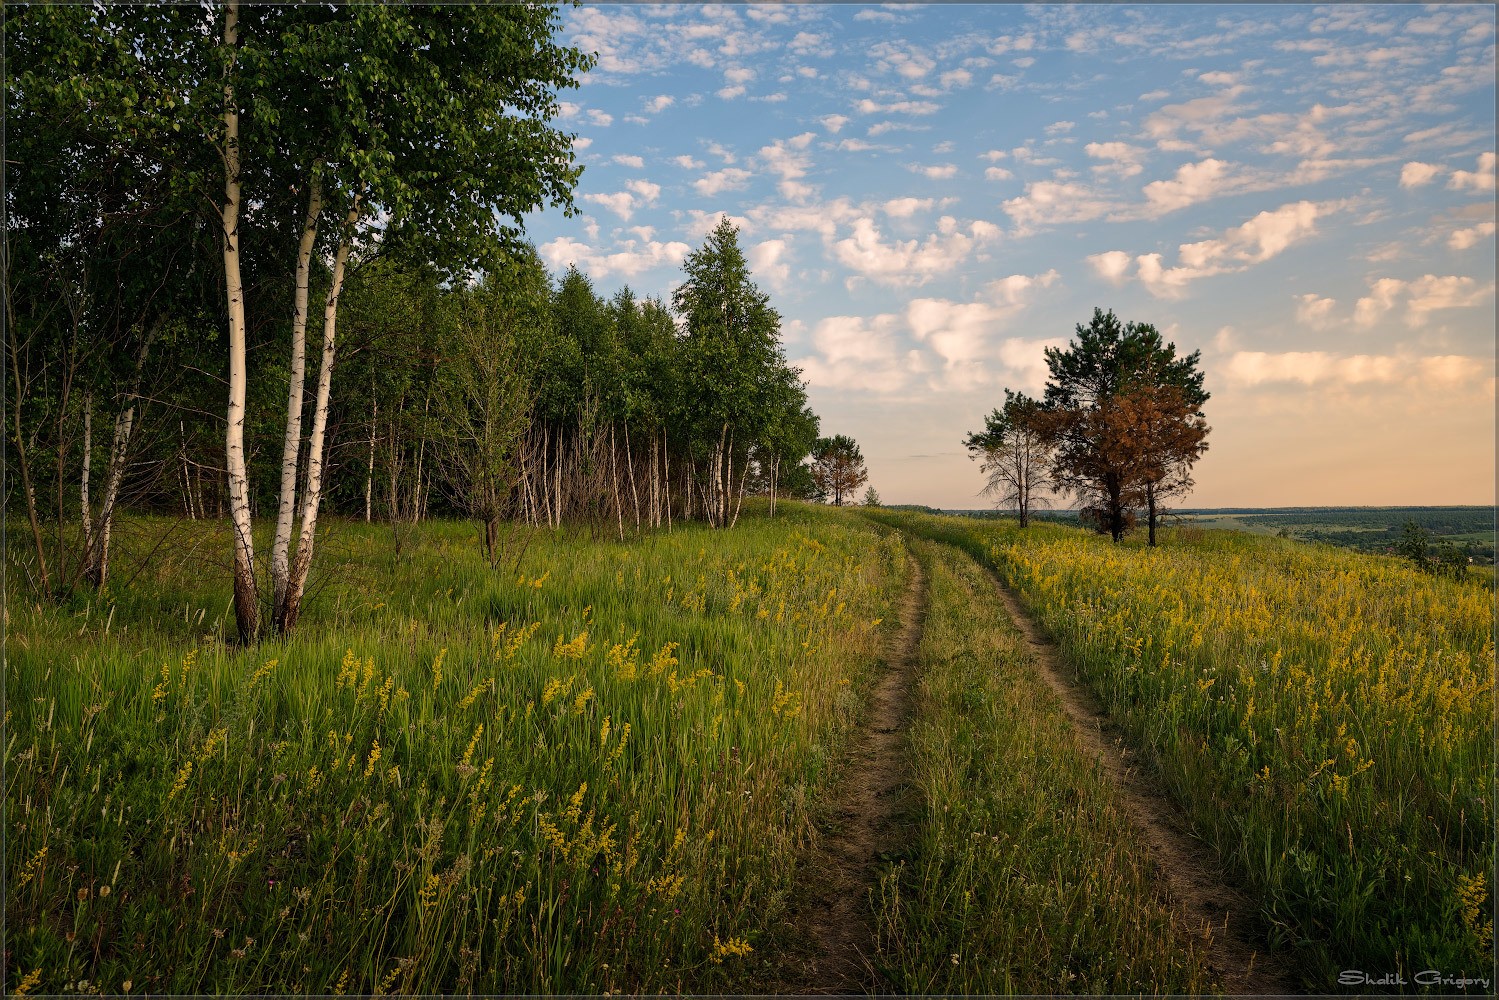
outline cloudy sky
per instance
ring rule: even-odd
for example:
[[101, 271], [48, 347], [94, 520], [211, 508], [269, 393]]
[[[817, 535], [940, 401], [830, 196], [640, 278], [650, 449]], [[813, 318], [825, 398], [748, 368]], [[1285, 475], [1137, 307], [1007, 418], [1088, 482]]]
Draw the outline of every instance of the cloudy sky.
[[564, 12], [567, 38], [600, 58], [563, 110], [585, 168], [574, 219], [551, 210], [528, 219], [529, 234], [555, 270], [576, 262], [605, 296], [627, 283], [640, 294], [668, 296], [681, 279], [680, 262], [725, 212], [739, 227], [755, 276], [781, 314], [786, 355], [802, 370], [825, 433], [849, 433], [860, 442], [883, 501], [978, 507], [981, 478], [959, 444], [1010, 387], [1038, 394], [1046, 378], [1042, 348], [1065, 343], [1098, 306], [1159, 327], [1182, 353], [1200, 349], [1209, 391], [1210, 452], [1198, 464], [1192, 506], [1493, 504], [1495, 475], [1495, 16], [1492, 6], [954, 6], [586, 6]]

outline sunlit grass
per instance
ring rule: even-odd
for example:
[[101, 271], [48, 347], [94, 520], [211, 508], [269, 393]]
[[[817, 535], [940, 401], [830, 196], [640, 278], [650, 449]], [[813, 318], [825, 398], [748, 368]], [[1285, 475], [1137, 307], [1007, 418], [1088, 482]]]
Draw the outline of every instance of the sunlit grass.
[[322, 581], [295, 636], [246, 649], [225, 642], [228, 590], [222, 568], [179, 544], [164, 550], [131, 589], [51, 606], [10, 594], [7, 760], [8, 981], [36, 992], [310, 993], [584, 992], [709, 989], [729, 981], [777, 917], [810, 825], [810, 806], [856, 710], [860, 685], [883, 648], [905, 563], [901, 544], [858, 521], [791, 509], [773, 521], [749, 519], [730, 533], [690, 527], [624, 544], [539, 533], [512, 570], [489, 571], [469, 525], [429, 524], [395, 558], [385, 528], [339, 524], [323, 549]]
[[948, 546], [920, 543], [931, 586], [931, 601], [921, 648], [914, 723], [910, 734], [912, 781], [921, 790], [925, 811], [910, 860], [896, 867], [881, 886], [881, 950], [897, 992], [923, 994], [1048, 994], [1201, 993], [1211, 986], [1200, 942], [1183, 929], [1162, 892], [1162, 880], [1098, 764], [1079, 744], [1065, 713], [1037, 672], [1024, 639], [1011, 623], [991, 581], [972, 559]]
[[1163, 547], [1119, 546], [1076, 529], [1040, 523], [1023, 532], [1012, 521], [986, 525], [957, 519], [907, 518], [907, 527], [962, 545], [997, 568], [1016, 588], [1106, 705], [1152, 759], [1173, 793], [1230, 867], [1259, 897], [1267, 933], [1292, 952], [1309, 988], [1330, 989], [1342, 968], [1365, 968], [1412, 974], [1427, 969], [1475, 972], [1492, 968], [1489, 874], [1493, 856], [1493, 590], [1481, 580], [1453, 581], [1418, 573], [1396, 559], [1232, 532], [1168, 533]]

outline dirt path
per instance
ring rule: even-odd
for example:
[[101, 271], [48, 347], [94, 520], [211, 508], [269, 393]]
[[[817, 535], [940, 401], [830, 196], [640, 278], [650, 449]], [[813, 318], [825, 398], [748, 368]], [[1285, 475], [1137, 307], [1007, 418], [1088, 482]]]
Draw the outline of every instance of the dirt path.
[[1178, 902], [1189, 925], [1206, 937], [1208, 962], [1227, 994], [1287, 994], [1301, 992], [1287, 969], [1277, 959], [1260, 954], [1265, 949], [1251, 925], [1252, 906], [1223, 877], [1208, 847], [1190, 835], [1184, 816], [1153, 780], [1135, 767], [1119, 731], [1089, 691], [1065, 667], [1056, 648], [1024, 610], [1015, 595], [992, 570], [990, 574], [1012, 618], [1032, 649], [1034, 662], [1076, 726], [1083, 745], [1102, 762], [1132, 823], [1144, 836], [1169, 887], [1170, 896]]
[[872, 693], [862, 733], [856, 737], [843, 779], [834, 792], [831, 811], [832, 827], [808, 868], [809, 897], [794, 918], [810, 948], [792, 982], [777, 984], [777, 994], [868, 994], [889, 991], [873, 967], [875, 937], [870, 895], [876, 886], [881, 858], [901, 850], [909, 838], [909, 824], [914, 822], [902, 742], [910, 717], [910, 691], [928, 598], [926, 575], [917, 558], [908, 554], [910, 574], [901, 606], [902, 629], [893, 642], [885, 670]]

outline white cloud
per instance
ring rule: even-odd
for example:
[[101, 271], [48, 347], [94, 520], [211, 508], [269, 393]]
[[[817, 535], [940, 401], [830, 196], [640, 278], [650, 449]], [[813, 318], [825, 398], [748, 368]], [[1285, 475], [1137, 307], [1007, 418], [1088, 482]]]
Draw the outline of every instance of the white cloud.
[[991, 166], [985, 169], [985, 178], [991, 180], [1004, 180], [1013, 179], [1014, 175], [1010, 171], [1000, 167]]
[[897, 347], [895, 333], [901, 318], [893, 313], [869, 317], [835, 316], [819, 321], [810, 338], [817, 355], [794, 360], [809, 383], [817, 387], [887, 394], [897, 393], [909, 387], [912, 376], [924, 370], [922, 358], [917, 351], [903, 352]]
[[1318, 330], [1324, 330], [1330, 327], [1334, 321], [1333, 312], [1336, 306], [1336, 300], [1313, 293], [1305, 293], [1295, 297], [1296, 301], [1296, 317], [1298, 324]]
[[616, 164], [629, 167], [636, 169], [642, 169], [644, 166], [643, 158], [637, 155], [623, 155], [615, 155], [611, 160]]
[[[1039, 388], [1046, 376], [1041, 342], [1012, 337], [996, 343], [1018, 313], [1030, 303], [1037, 290], [1051, 286], [1060, 279], [1056, 271], [1052, 270], [1038, 276], [1012, 275], [989, 284], [982, 295], [969, 303], [935, 298], [918, 298], [908, 304], [905, 316], [913, 337], [930, 348], [943, 363], [940, 378], [933, 380], [932, 389], [962, 392], [1003, 380], [1012, 384], [1018, 380], [1026, 388]], [[1001, 366], [992, 364], [996, 357]]]
[[[1303, 201], [1260, 213], [1243, 224], [1226, 230], [1220, 237], [1178, 246], [1178, 265], [1167, 268], [1160, 253], [1141, 254], [1134, 258], [1135, 275], [1150, 294], [1158, 298], [1175, 299], [1181, 297], [1192, 282], [1215, 275], [1240, 272], [1279, 254], [1296, 242], [1314, 234], [1316, 219], [1339, 207]], [[1128, 275], [1130, 260], [1122, 251], [1110, 251], [1088, 257], [1097, 274], [1119, 285]]]
[[1449, 181], [1448, 187], [1454, 190], [1471, 190], [1481, 192], [1494, 192], [1496, 185], [1496, 156], [1494, 152], [1485, 152], [1479, 155], [1477, 170], [1473, 172], [1458, 170], [1454, 171]]
[[622, 243], [623, 249], [611, 254], [565, 237], [560, 237], [537, 248], [540, 254], [553, 270], [560, 270], [573, 263], [597, 283], [613, 274], [630, 278], [657, 267], [679, 265], [691, 249], [684, 243], [647, 241], [642, 243], [632, 240]]
[[1087, 259], [1097, 274], [1105, 280], [1117, 286], [1123, 284], [1133, 260], [1127, 252], [1113, 250], [1088, 256]]
[[898, 113], [921, 116], [934, 114], [941, 109], [938, 104], [928, 101], [899, 101], [883, 104], [866, 98], [854, 103], [855, 110], [862, 114]]
[[896, 287], [923, 284], [935, 276], [947, 272], [967, 258], [977, 245], [990, 241], [998, 235], [998, 229], [989, 222], [971, 223], [966, 234], [950, 216], [939, 220], [939, 232], [932, 234], [922, 243], [916, 240], [885, 242], [873, 219], [863, 216], [854, 221], [852, 236], [836, 242], [831, 249], [836, 260], [857, 274], [883, 284]]
[[590, 109], [586, 115], [589, 122], [594, 125], [602, 127], [606, 127], [612, 124], [613, 120], [613, 116], [597, 109]]
[[711, 172], [693, 182], [695, 188], [702, 196], [713, 196], [725, 190], [735, 190], [743, 188], [752, 175], [748, 170], [730, 167], [715, 172]]
[[1147, 184], [1143, 190], [1147, 200], [1145, 211], [1152, 216], [1163, 215], [1212, 198], [1229, 186], [1228, 164], [1218, 159], [1209, 158], [1195, 163], [1188, 163], [1179, 167], [1173, 179], [1156, 181]]
[[675, 99], [672, 95], [664, 94], [651, 98], [646, 102], [645, 107], [648, 112], [654, 114], [661, 112], [675, 103]]
[[1494, 282], [1482, 283], [1471, 277], [1450, 275], [1442, 276], [1428, 274], [1412, 281], [1389, 277], [1370, 282], [1370, 294], [1357, 302], [1354, 315], [1355, 322], [1363, 326], [1373, 326], [1384, 316], [1404, 304], [1406, 323], [1412, 327], [1424, 326], [1431, 312], [1477, 306], [1494, 293]]
[[591, 138], [582, 136], [575, 136], [571, 142], [572, 149], [580, 151], [585, 150], [595, 141]]
[[704, 166], [703, 162], [695, 159], [689, 155], [681, 155], [673, 158], [672, 162], [676, 165], [685, 169], [699, 169]]
[[661, 189], [659, 185], [642, 179], [633, 179], [626, 182], [625, 187], [636, 195], [644, 202], [648, 204], [653, 203], [658, 199]]
[[1083, 149], [1090, 158], [1106, 161], [1091, 168], [1096, 174], [1114, 174], [1121, 178], [1136, 176], [1144, 170], [1141, 161], [1146, 153], [1145, 149], [1122, 142], [1088, 143]]
[[939, 77], [939, 82], [944, 88], [949, 89], [956, 87], [968, 87], [972, 81], [972, 74], [966, 69], [959, 68], [942, 73]]
[[745, 94], [747, 89], [744, 85], [725, 86], [715, 92], [718, 97], [725, 100], [731, 100], [739, 97]]
[[1473, 227], [1461, 228], [1452, 232], [1448, 239], [1448, 246], [1454, 250], [1466, 250], [1476, 245], [1484, 239], [1494, 237], [1496, 229], [1495, 221], [1483, 221]]
[[837, 134], [841, 129], [850, 119], [842, 115], [833, 114], [824, 116], [818, 120], [830, 133]]
[[956, 176], [958, 167], [952, 164], [922, 166], [915, 169], [929, 179], [939, 180], [950, 179]]
[[734, 84], [745, 84], [755, 79], [757, 75], [756, 70], [746, 67], [730, 67], [724, 71], [724, 77], [727, 83]]
[[1075, 123], [1071, 121], [1058, 121], [1046, 126], [1044, 130], [1047, 136], [1053, 136], [1062, 135], [1071, 131], [1075, 127]]
[[881, 207], [887, 215], [894, 218], [906, 218], [912, 216], [916, 211], [930, 209], [935, 202], [932, 198], [922, 199], [911, 197], [905, 197], [886, 201]]
[[790, 264], [784, 259], [788, 248], [788, 242], [782, 239], [773, 239], [761, 242], [749, 248], [746, 257], [751, 270], [758, 280], [764, 279], [773, 291], [783, 291], [788, 287], [790, 274]]
[[584, 200], [598, 204], [606, 208], [624, 220], [629, 220], [632, 216], [636, 200], [632, 194], [623, 191], [610, 194], [590, 193], [583, 195]]
[[1002, 208], [1023, 231], [1038, 225], [1088, 221], [1105, 215], [1115, 207], [1112, 203], [1100, 197], [1087, 187], [1075, 183], [1051, 181], [1027, 183], [1024, 195], [1004, 201]]
[[1400, 186], [1407, 189], [1419, 187], [1429, 183], [1444, 169], [1437, 165], [1414, 161], [1405, 164], [1402, 168], [1400, 176]]

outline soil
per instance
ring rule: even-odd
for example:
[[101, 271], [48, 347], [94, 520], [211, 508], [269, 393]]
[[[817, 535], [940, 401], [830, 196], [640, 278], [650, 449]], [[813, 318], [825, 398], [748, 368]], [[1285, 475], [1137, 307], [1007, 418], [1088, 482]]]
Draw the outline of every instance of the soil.
[[1089, 690], [1066, 668], [1056, 647], [1026, 613], [1014, 593], [991, 572], [1008, 612], [1030, 646], [1036, 666], [1074, 724], [1084, 747], [1100, 760], [1132, 825], [1142, 834], [1187, 927], [1203, 937], [1209, 966], [1228, 995], [1281, 995], [1301, 992], [1289, 971], [1276, 956], [1265, 955], [1265, 947], [1253, 925], [1253, 907], [1235, 887], [1227, 882], [1209, 847], [1191, 835], [1189, 822], [1153, 776], [1136, 766], [1122, 736]]
[[871, 694], [867, 714], [833, 795], [824, 835], [803, 876], [808, 891], [791, 917], [807, 945], [790, 982], [777, 983], [773, 992], [780, 994], [874, 994], [891, 992], [875, 967], [875, 915], [872, 902], [882, 862], [903, 852], [917, 817], [915, 796], [907, 781], [904, 736], [910, 720], [910, 694], [928, 598], [925, 572], [914, 556], [908, 556], [910, 569], [900, 613], [902, 628], [893, 641], [884, 671]]

